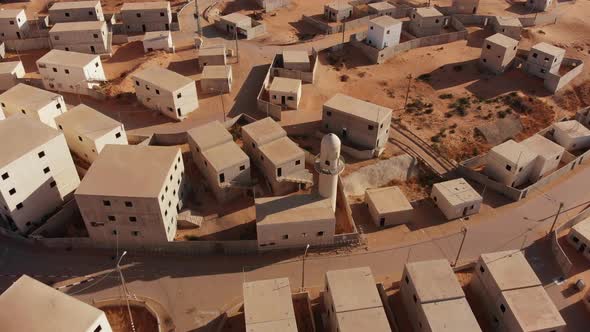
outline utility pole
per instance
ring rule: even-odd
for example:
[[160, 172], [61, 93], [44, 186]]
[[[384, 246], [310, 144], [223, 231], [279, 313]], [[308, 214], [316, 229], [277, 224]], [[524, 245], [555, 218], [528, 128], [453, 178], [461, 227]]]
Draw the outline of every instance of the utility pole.
[[342, 27], [342, 47], [344, 47], [345, 39], [345, 35], [346, 21], [344, 21]]
[[202, 29], [200, 20], [200, 16], [199, 3], [198, 5], [199, 0], [195, 0], [195, 16], [197, 28], [197, 33], [198, 33], [201, 38], [202, 36]]
[[237, 63], [239, 63], [239, 50], [238, 41], [238, 37], [237, 26], [234, 30], [235, 36], [235, 45], [236, 51]]
[[124, 251], [119, 259], [117, 263], [116, 268], [119, 273], [122, 285], [125, 295], [126, 304], [128, 311], [131, 327], [133, 332], [136, 332], [132, 315], [130, 308], [129, 299], [129, 295], [126, 287], [125, 282], [122, 271], [120, 267], [120, 263], [123, 258], [127, 253], [127, 251]]
[[466, 238], [467, 232], [467, 228], [463, 226], [461, 230], [462, 234], [463, 232], [463, 237], [461, 241], [461, 243], [454, 262], [451, 266], [456, 267]]
[[408, 79], [408, 83], [407, 88], [404, 105], [404, 110], [406, 109], [408, 101], [411, 86], [412, 78], [412, 74], [409, 74], [406, 78]]
[[302, 261], [302, 276], [301, 291], [303, 292], [305, 288], [304, 289], [305, 277], [305, 258], [307, 254], [308, 249], [310, 248], [310, 244], [307, 244], [305, 249]]
[[559, 207], [557, 213], [553, 222], [550, 230], [548, 234], [548, 236], [550, 236], [554, 229], [557, 221], [561, 212], [562, 208], [564, 207], [564, 203], [562, 202], [560, 202]]

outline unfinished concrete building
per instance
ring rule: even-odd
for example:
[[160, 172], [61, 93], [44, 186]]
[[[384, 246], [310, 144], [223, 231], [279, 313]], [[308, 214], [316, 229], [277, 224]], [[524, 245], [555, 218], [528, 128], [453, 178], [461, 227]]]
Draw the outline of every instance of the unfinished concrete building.
[[572, 226], [567, 236], [567, 241], [581, 254], [588, 259], [590, 259], [590, 218], [587, 218]]
[[547, 11], [551, 5], [552, 4], [552, 0], [527, 0], [525, 4], [526, 7], [537, 11]]
[[521, 21], [516, 17], [505, 17], [495, 16], [492, 20], [492, 25], [494, 29], [494, 32], [503, 34], [511, 38], [516, 40], [520, 40], [523, 27]]
[[101, 5], [100, 0], [91, 0], [89, 1], [73, 1], [57, 2], [51, 5], [48, 11], [49, 15], [50, 24], [72, 22], [95, 21], [105, 21]]
[[353, 11], [353, 7], [346, 1], [334, 1], [336, 2], [329, 3], [324, 5], [324, 17], [327, 21], [336, 22], [340, 22], [352, 17]]
[[394, 16], [396, 11], [396, 7], [390, 3], [386, 1], [380, 1], [382, 2], [378, 2], [370, 3], [368, 5], [368, 14], [371, 15], [385, 15], [393, 17]]
[[366, 190], [365, 195], [365, 202], [368, 206], [369, 212], [375, 225], [380, 227], [391, 226], [409, 223], [411, 221], [413, 214], [413, 207], [399, 187], [395, 186], [380, 188]]
[[206, 65], [214, 65], [223, 66], [227, 65], [226, 47], [223, 45], [217, 45], [215, 46], [207, 47], [199, 49], [199, 56], [198, 58], [199, 66], [202, 70]]
[[559, 145], [541, 135], [536, 134], [524, 140], [520, 143], [530, 151], [538, 155], [535, 160], [535, 164], [529, 176], [530, 180], [534, 182], [541, 178], [545, 175], [551, 173], [559, 167], [565, 149]]
[[202, 90], [211, 93], [217, 94], [230, 93], [233, 79], [232, 68], [230, 65], [208, 65], [204, 67], [202, 74], [200, 82]]
[[44, 88], [49, 90], [60, 91], [77, 94], [94, 95], [94, 89], [98, 88], [102, 83], [106, 81], [106, 76], [99, 55], [95, 55], [54, 49], [50, 51], [36, 61], [38, 69], [43, 81]]
[[291, 292], [290, 284], [288, 278], [279, 278], [247, 282], [243, 283], [244, 314], [246, 331], [253, 332], [273, 331], [290, 332], [298, 332], [297, 325]]
[[175, 53], [175, 48], [172, 39], [172, 35], [170, 31], [150, 31], [146, 32], [142, 40], [144, 51], [146, 53], [158, 50], [163, 50], [167, 52]]
[[152, 31], [161, 31], [170, 30], [170, 26], [172, 22], [172, 14], [170, 4], [168, 1], [158, 1], [154, 2], [128, 2], [124, 3], [120, 10], [121, 17], [125, 30], [129, 34], [137, 34]]
[[402, 22], [387, 15], [383, 15], [369, 21], [366, 43], [378, 49], [382, 49], [399, 44], [401, 36], [402, 26]]
[[544, 42], [534, 45], [528, 55], [526, 62], [523, 69], [528, 73], [543, 79], [547, 77], [549, 73], [558, 74], [563, 60], [565, 56], [565, 49], [560, 48]]
[[18, 84], [25, 75], [25, 70], [22, 61], [10, 61], [0, 63], [0, 90], [7, 90]]
[[415, 331], [443, 332], [448, 331], [481, 332], [481, 329], [467, 301], [464, 293], [448, 261], [443, 259], [439, 260], [422, 261], [407, 263], [402, 276], [400, 291], [406, 312]]
[[483, 200], [479, 193], [472, 188], [463, 178], [460, 178], [434, 184], [432, 188], [431, 197], [437, 207], [441, 210], [448, 220], [464, 217], [478, 213], [480, 209]]
[[248, 40], [258, 37], [266, 33], [266, 28], [264, 24], [256, 21], [246, 15], [236, 12], [220, 17], [216, 24], [218, 29], [226, 33], [233, 38], [240, 36], [244, 37]]
[[479, 4], [479, 0], [453, 0], [452, 2], [451, 9], [452, 13], [457, 14], [476, 14]]
[[422, 7], [417, 9], [410, 16], [409, 30], [411, 34], [417, 37], [422, 37], [427, 36], [436, 35], [441, 33], [444, 25], [445, 18], [443, 14], [433, 7]]
[[556, 142], [568, 151], [575, 151], [590, 148], [590, 130], [576, 120], [570, 120], [555, 123], [553, 126], [553, 136]]
[[150, 67], [132, 75], [136, 95], [139, 101], [145, 106], [151, 109], [156, 110], [166, 116], [176, 120], [181, 120], [185, 118], [192, 112], [198, 109], [199, 105], [195, 81], [189, 78], [167, 69], [159, 67]]
[[28, 36], [30, 27], [27, 19], [26, 14], [24, 9], [4, 9], [4, 8], [0, 10], [0, 41], [9, 40], [23, 39]]
[[252, 184], [250, 172], [250, 161], [248, 157], [233, 140], [231, 133], [218, 120], [204, 125], [193, 128], [187, 132], [189, 145], [194, 162], [209, 185], [209, 187], [218, 201], [225, 202], [245, 194], [250, 188]]
[[106, 144], [128, 144], [127, 136], [123, 124], [83, 104], [80, 104], [55, 119], [57, 126], [64, 134], [68, 145], [71, 151], [75, 153], [78, 157], [90, 163], [94, 162]]
[[302, 85], [301, 80], [288, 78], [279, 77], [275, 77], [272, 81], [268, 91], [269, 95], [269, 99], [272, 104], [279, 105], [286, 109], [298, 109], [301, 97]]
[[325, 291], [323, 294], [323, 299], [325, 310], [328, 315], [329, 325], [329, 331], [336, 332], [352, 332], [361, 331], [384, 332], [392, 332], [384, 309], [383, 304], [370, 268], [366, 267], [361, 267], [342, 270], [334, 270], [326, 272], [325, 281]]
[[98, 247], [113, 247], [117, 245], [128, 247], [145, 247], [166, 243], [174, 239], [177, 227], [177, 215], [183, 206], [183, 198], [186, 192], [185, 174], [181, 151], [178, 147], [168, 147], [129, 145], [106, 145], [89, 169], [75, 194], [76, 200], [90, 237]]
[[517, 187], [527, 182], [535, 167], [535, 161], [538, 155], [523, 145], [512, 140], [510, 140], [492, 148], [486, 157], [485, 174], [494, 180], [508, 186]]
[[283, 68], [293, 70], [305, 72], [311, 71], [311, 62], [307, 51], [294, 50], [290, 51], [285, 50], [282, 54], [283, 56]]
[[56, 130], [30, 117], [21, 115], [16, 115], [0, 121], [0, 143], [1, 147], [0, 162], [0, 202], [5, 207], [0, 214], [7, 223], [9, 228], [24, 234], [28, 232], [37, 225], [41, 224], [71, 198], [72, 194], [79, 184], [79, 178], [63, 134]]
[[566, 324], [538, 278], [521, 251], [513, 250], [509, 251], [482, 254], [475, 267], [475, 272], [472, 277], [470, 286], [478, 298], [487, 306], [490, 317], [495, 323], [494, 329], [511, 332], [530, 332], [553, 331], [560, 332], [564, 331]]
[[343, 144], [359, 150], [374, 150], [374, 155], [378, 156], [383, 150], [389, 136], [389, 129], [391, 122], [392, 110], [378, 105], [338, 93], [335, 95], [323, 105], [322, 122], [322, 127], [324, 131], [330, 132], [336, 134], [342, 140]]
[[500, 33], [497, 33], [487, 38], [486, 38], [482, 47], [482, 51], [479, 60], [480, 65], [496, 74], [502, 73], [511, 67], [517, 53], [518, 41]]
[[111, 50], [109, 33], [106, 22], [102, 21], [89, 21], [85, 22], [78, 22], [58, 23], [53, 26], [49, 32], [49, 36], [52, 48], [62, 50], [93, 54], [110, 54]]
[[3, 309], [0, 313], [0, 325], [4, 332], [16, 332], [21, 331], [34, 332], [57, 331], [102, 332], [113, 332], [104, 312], [92, 306], [49, 286], [26, 275], [22, 276], [9, 286], [0, 296], [0, 305]]
[[62, 95], [54, 93], [25, 84], [20, 83], [6, 91], [0, 95], [0, 104], [4, 112], [7, 117], [22, 114], [29, 116], [53, 128], [57, 128], [54, 118], [66, 112], [67, 107]]

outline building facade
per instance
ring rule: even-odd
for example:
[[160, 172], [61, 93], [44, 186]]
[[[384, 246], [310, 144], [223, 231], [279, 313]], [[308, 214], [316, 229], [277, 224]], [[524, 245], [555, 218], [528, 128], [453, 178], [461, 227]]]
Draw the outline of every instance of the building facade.
[[551, 5], [552, 4], [552, 0], [527, 0], [525, 4], [526, 7], [537, 11], [547, 11]]
[[544, 79], [549, 73], [554, 74], [558, 74], [562, 62], [565, 56], [565, 49], [563, 49], [543, 42], [533, 46], [528, 55], [524, 68], [527, 73], [538, 77]]
[[378, 49], [382, 49], [399, 44], [401, 36], [402, 26], [402, 22], [386, 15], [385, 15], [369, 20], [368, 33], [366, 42], [370, 45]]
[[12, 116], [22, 114], [29, 116], [53, 128], [57, 128], [55, 121], [56, 117], [66, 112], [67, 108], [65, 101], [61, 95], [21, 83], [0, 94], [0, 104], [6, 116]]
[[576, 120], [571, 120], [554, 123], [553, 127], [553, 136], [556, 142], [568, 151], [582, 150], [585, 149], [590, 148], [590, 130]]
[[51, 24], [70, 22], [101, 21], [105, 21], [101, 5], [100, 0], [91, 0], [89, 1], [75, 1], [55, 2], [49, 9], [49, 19]]
[[218, 45], [199, 49], [199, 56], [198, 61], [201, 69], [208, 65], [216, 65], [223, 66], [227, 65], [226, 49], [224, 45]]
[[146, 53], [158, 50], [163, 50], [167, 52], [175, 53], [175, 48], [173, 44], [172, 35], [170, 31], [149, 31], [151, 32], [146, 32], [142, 41], [144, 52]]
[[0, 41], [9, 40], [23, 39], [28, 37], [30, 27], [27, 19], [26, 14], [24, 9], [5, 9], [0, 11]]
[[252, 281], [243, 283], [244, 312], [246, 331], [263, 331], [268, 330], [286, 332], [298, 332], [297, 325], [289, 280], [288, 278], [273, 279]]
[[483, 199], [463, 178], [452, 180], [434, 184], [431, 193], [431, 197], [434, 202], [449, 220], [464, 217], [478, 213], [480, 209]]
[[440, 34], [447, 19], [438, 10], [433, 7], [425, 7], [421, 8], [417, 8], [414, 13], [412, 13], [410, 17], [409, 30], [411, 34], [417, 37], [421, 37], [435, 35]]
[[0, 63], [0, 90], [7, 90], [18, 84], [25, 75], [25, 70], [22, 61], [10, 61]]
[[559, 145], [541, 135], [536, 134], [522, 141], [521, 144], [537, 155], [535, 161], [535, 165], [529, 177], [533, 182], [538, 180], [547, 174], [551, 173], [559, 167], [565, 149]]
[[227, 93], [231, 93], [231, 87], [233, 79], [232, 67], [230, 65], [220, 66], [212, 65], [208, 65], [204, 67], [202, 74], [200, 82], [202, 90], [207, 92], [216, 94]]
[[269, 99], [272, 104], [279, 105], [287, 109], [298, 109], [301, 97], [302, 87], [301, 80], [288, 78], [279, 77], [275, 77], [272, 81], [269, 90]]
[[497, 33], [485, 39], [479, 60], [480, 65], [496, 74], [502, 73], [510, 68], [517, 53], [518, 41], [502, 34]]
[[122, 22], [127, 33], [128, 34], [137, 34], [152, 31], [161, 31], [170, 30], [170, 26], [172, 22], [172, 14], [170, 4], [168, 1], [158, 1], [154, 2], [132, 2], [124, 3], [120, 11]]
[[535, 161], [538, 155], [519, 143], [510, 140], [492, 148], [486, 157], [485, 174], [494, 180], [511, 187], [517, 187], [527, 182], [530, 178], [535, 166]]
[[392, 187], [369, 189], [365, 191], [365, 202], [368, 206], [369, 212], [375, 225], [380, 227], [391, 226], [409, 223], [411, 221], [413, 214], [413, 208], [411, 204], [398, 186], [394, 186]]
[[58, 23], [53, 26], [49, 33], [52, 48], [67, 51], [94, 54], [105, 54], [110, 53], [109, 37], [109, 33], [106, 22], [102, 21], [90, 21], [86, 22], [80, 22]]
[[353, 11], [353, 7], [348, 3], [344, 1], [337, 1], [324, 5], [324, 18], [328, 21], [335, 22], [339, 22], [343, 21], [352, 17]]
[[567, 241], [581, 254], [585, 257], [590, 260], [590, 218], [586, 218], [573, 226], [567, 236]]
[[453, 13], [458, 14], [476, 14], [479, 4], [479, 0], [453, 0], [452, 3], [451, 8]]

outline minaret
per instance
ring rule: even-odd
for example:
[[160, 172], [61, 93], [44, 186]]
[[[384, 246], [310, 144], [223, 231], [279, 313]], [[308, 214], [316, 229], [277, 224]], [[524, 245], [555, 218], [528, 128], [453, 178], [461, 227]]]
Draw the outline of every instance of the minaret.
[[316, 158], [315, 167], [316, 170], [319, 174], [319, 193], [322, 197], [331, 199], [332, 208], [335, 212], [336, 204], [338, 177], [344, 168], [344, 160], [340, 157], [341, 141], [335, 134], [330, 133], [322, 137], [320, 155]]

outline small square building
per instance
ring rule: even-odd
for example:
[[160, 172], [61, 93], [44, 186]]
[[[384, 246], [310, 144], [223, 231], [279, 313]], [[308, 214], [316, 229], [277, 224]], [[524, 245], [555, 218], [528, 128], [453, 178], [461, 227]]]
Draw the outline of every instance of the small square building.
[[554, 123], [553, 127], [553, 136], [556, 142], [568, 151], [573, 151], [586, 149], [590, 148], [590, 130], [576, 120], [571, 120]]
[[6, 117], [22, 114], [29, 116], [53, 128], [57, 128], [55, 121], [56, 117], [66, 112], [67, 108], [65, 101], [61, 95], [25, 84], [20, 83], [0, 94], [0, 103]]
[[353, 11], [353, 7], [346, 1], [337, 1], [324, 5], [324, 17], [327, 21], [336, 22], [340, 22], [352, 17]]
[[479, 4], [480, 0], [453, 0], [452, 2], [451, 9], [454, 14], [476, 14]]
[[209, 93], [219, 94], [226, 93], [230, 93], [233, 78], [232, 69], [231, 65], [206, 65], [203, 70], [200, 81], [201, 89]]
[[417, 9], [411, 14], [410, 19], [409, 30], [411, 34], [417, 37], [421, 37], [435, 35], [440, 34], [445, 24], [445, 18], [443, 14], [433, 7], [422, 7]]
[[295, 70], [305, 72], [311, 72], [311, 63], [310, 58], [307, 51], [300, 51], [298, 50], [288, 51], [287, 50], [282, 52], [283, 58], [283, 67], [286, 69]]
[[544, 42], [534, 45], [528, 55], [524, 68], [527, 73], [538, 77], [544, 79], [548, 73], [554, 74], [558, 74], [562, 62], [565, 56], [565, 49], [560, 48]]
[[538, 155], [530, 150], [525, 146], [512, 140], [509, 140], [492, 148], [486, 157], [485, 174], [494, 180], [508, 186], [517, 187], [527, 182], [533, 172], [535, 165], [535, 161]]
[[505, 17], [497, 16], [492, 19], [492, 23], [494, 30], [494, 32], [503, 34], [511, 38], [516, 40], [520, 40], [523, 27], [521, 21], [516, 17]]
[[266, 33], [266, 28], [264, 24], [256, 21], [248, 16], [238, 12], [235, 12], [221, 17], [215, 23], [217, 28], [228, 35], [229, 38], [240, 37], [244, 37], [248, 40], [255, 38]]
[[368, 5], [368, 11], [369, 15], [385, 15], [393, 17], [395, 15], [396, 11], [396, 7], [390, 3], [386, 1], [382, 1], [378, 2], [370, 3]]
[[210, 65], [224, 66], [227, 65], [226, 49], [224, 45], [218, 45], [199, 49], [199, 55], [198, 59], [200, 68], [203, 69], [205, 66]]
[[383, 15], [369, 21], [366, 43], [378, 49], [382, 49], [399, 44], [401, 36], [402, 26], [402, 22], [387, 15]]
[[105, 20], [101, 4], [99, 0], [92, 0], [88, 1], [72, 1], [56, 2], [52, 4], [48, 11], [49, 15], [49, 20], [51, 24], [70, 22], [99, 21], [103, 21]]
[[365, 202], [368, 206], [369, 212], [375, 224], [381, 227], [397, 225], [408, 223], [410, 222], [413, 215], [413, 207], [399, 187], [395, 186], [382, 188], [372, 189], [365, 190]]
[[0, 12], [0, 41], [11, 40], [15, 40], [28, 38], [30, 28], [29, 23], [27, 19], [26, 14], [24, 9], [7, 9], [3, 8]]
[[485, 39], [479, 60], [480, 65], [496, 74], [504, 73], [512, 64], [517, 54], [518, 41], [500, 33], [497, 33]]
[[172, 22], [172, 14], [170, 4], [168, 1], [157, 1], [153, 2], [125, 2], [120, 10], [121, 19], [127, 34], [138, 34], [153, 31], [161, 31], [170, 30], [170, 26]]
[[522, 141], [521, 144], [537, 155], [535, 162], [535, 165], [529, 177], [530, 177], [531, 181], [536, 181], [545, 175], [554, 171], [558, 168], [565, 149], [559, 145], [541, 135], [536, 134]]
[[437, 207], [441, 210], [448, 220], [464, 217], [478, 213], [480, 209], [483, 200], [479, 193], [472, 188], [462, 177], [458, 179], [452, 180], [434, 184], [431, 193], [431, 197]]
[[279, 278], [247, 282], [243, 283], [244, 313], [246, 331], [251, 332], [282, 331], [280, 332], [298, 332], [297, 325], [291, 292], [290, 284], [288, 278]]
[[260, 147], [277, 139], [288, 136], [286, 132], [276, 121], [269, 117], [253, 122], [242, 127], [242, 138], [244, 143], [243, 146], [247, 154], [251, 156], [252, 160], [256, 161], [260, 160]]
[[175, 48], [173, 44], [172, 35], [170, 31], [150, 31], [145, 33], [142, 42], [145, 54], [146, 53], [154, 51], [161, 50], [174, 53], [175, 52]]
[[288, 137], [282, 137], [259, 147], [260, 161], [265, 178], [270, 183], [272, 190], [275, 195], [285, 194], [296, 190], [308, 184], [313, 184], [313, 176], [305, 167], [305, 153], [301, 148]]
[[105, 21], [88, 21], [86, 22], [79, 22], [57, 23], [49, 30], [49, 36], [52, 48], [61, 50], [93, 54], [107, 54], [111, 52], [109, 32]]
[[573, 226], [570, 231], [567, 237], [567, 241], [581, 254], [585, 257], [590, 260], [590, 218], [586, 218]]
[[272, 81], [269, 88], [269, 99], [272, 104], [279, 105], [286, 109], [298, 109], [301, 97], [302, 85], [301, 80], [288, 78], [279, 77], [275, 77]]
[[7, 62], [0, 62], [0, 90], [7, 90], [18, 84], [25, 75], [25, 70], [22, 61], [11, 61]]

